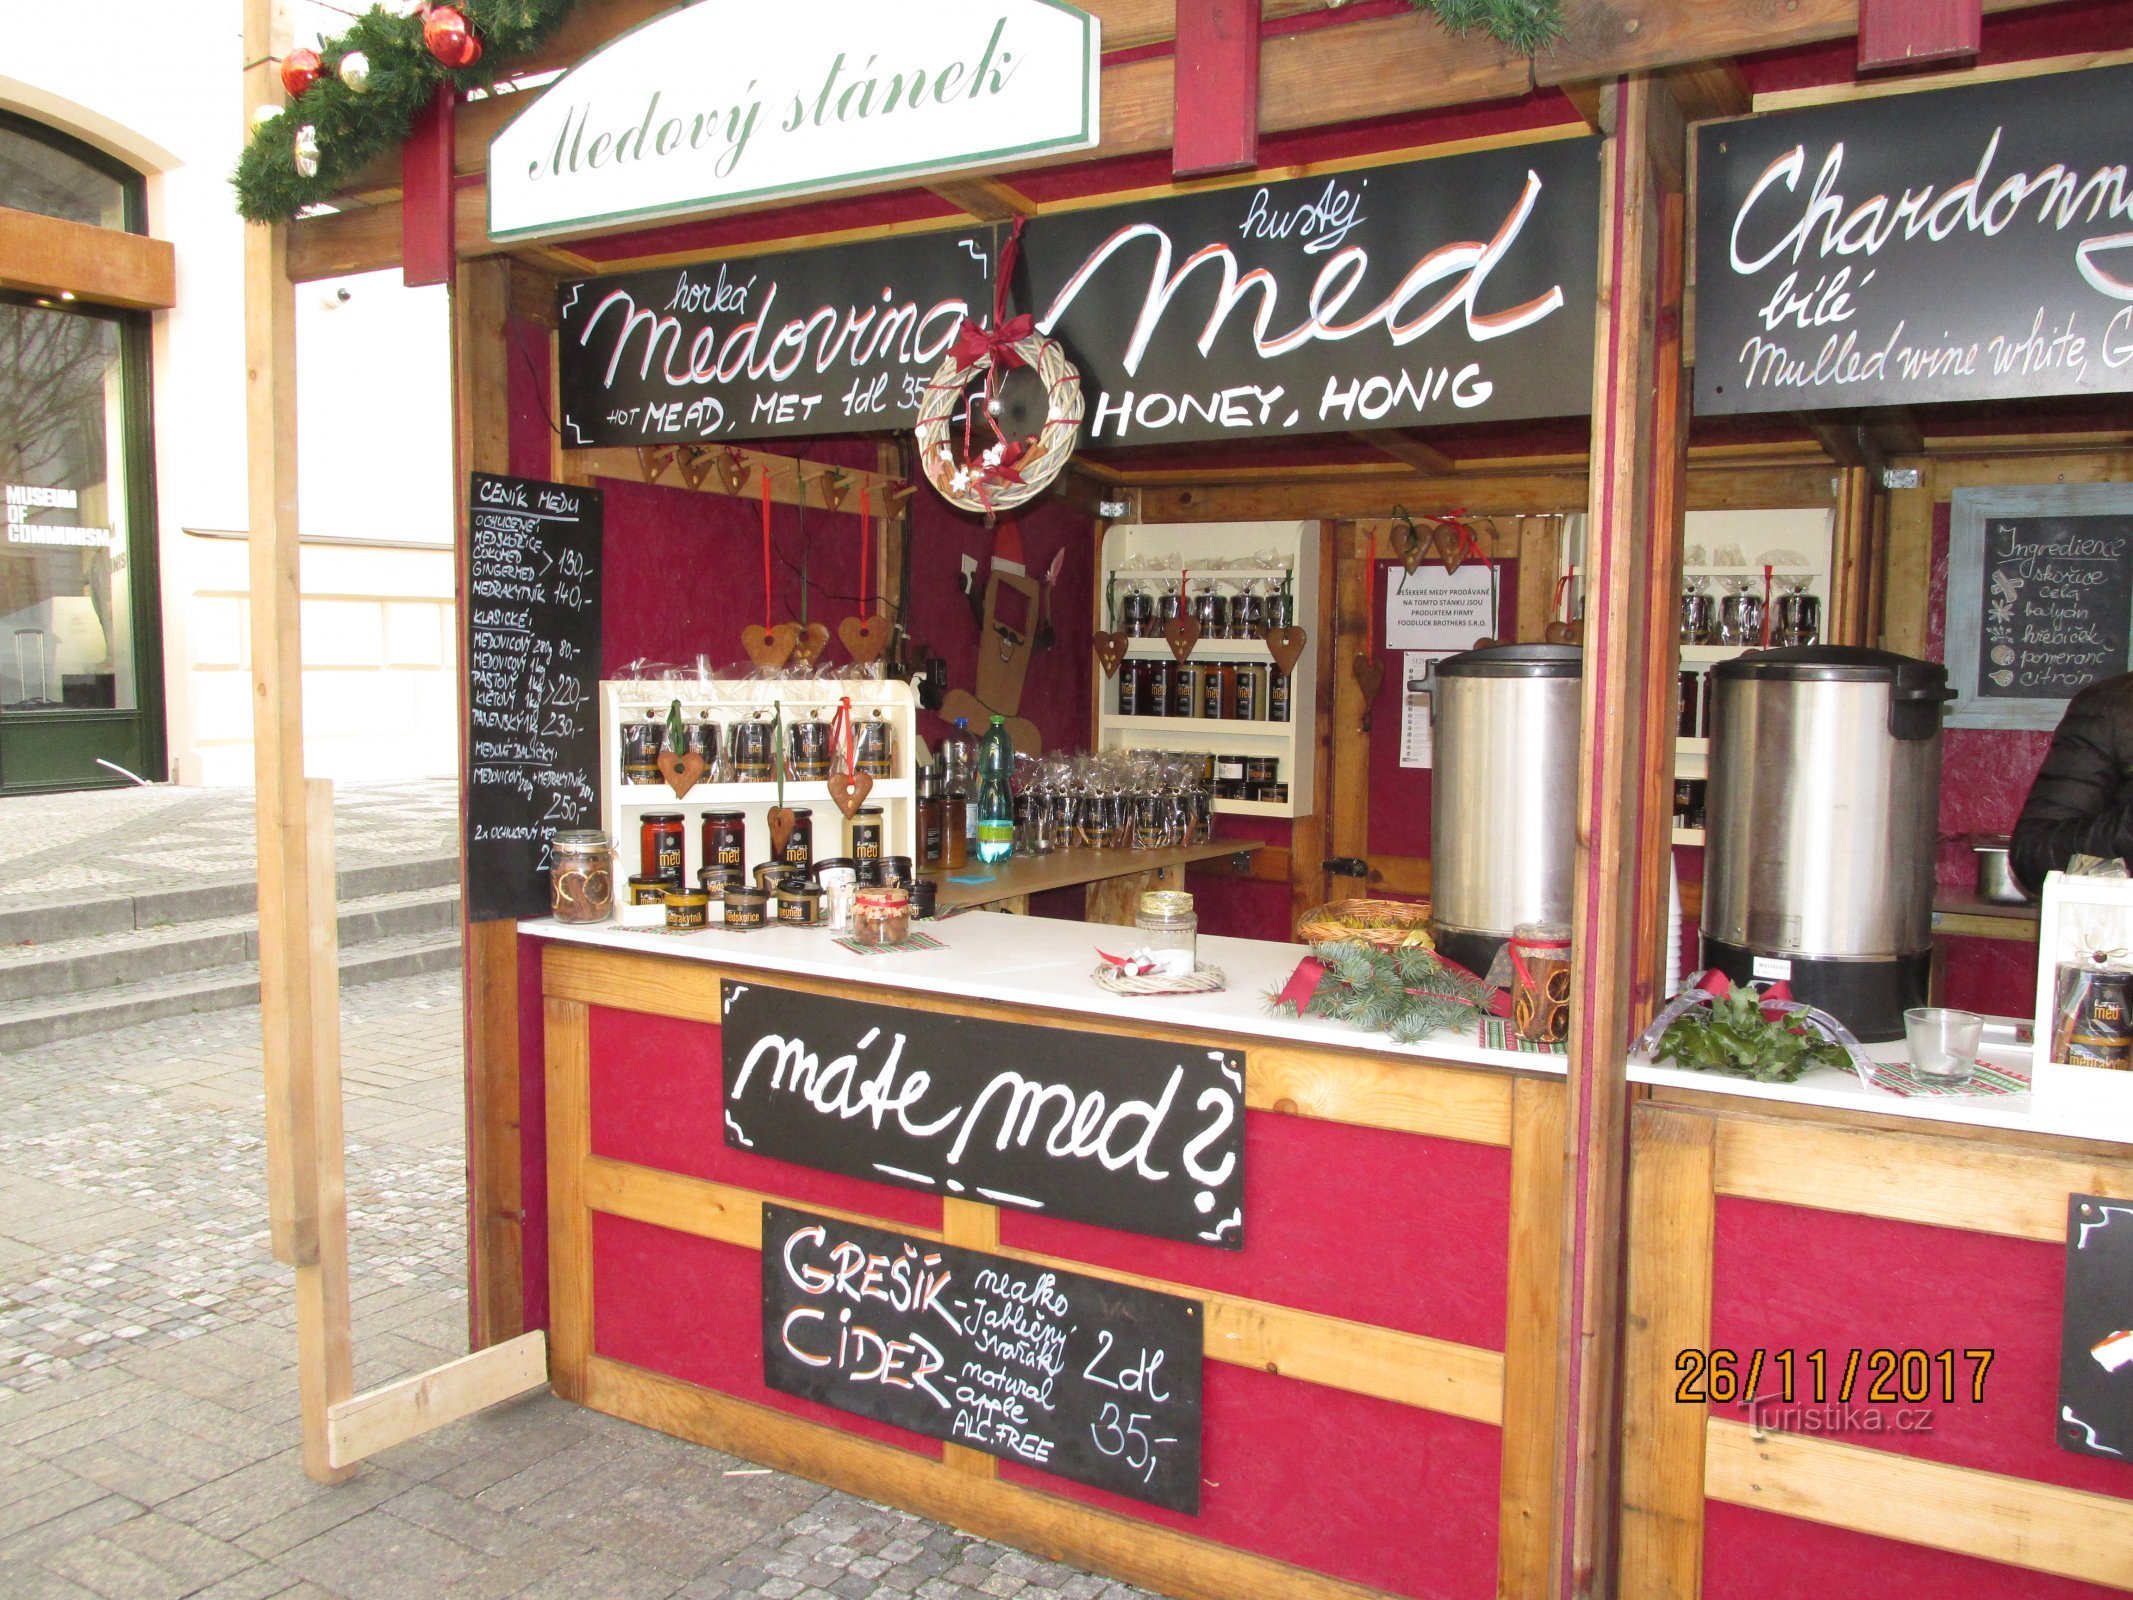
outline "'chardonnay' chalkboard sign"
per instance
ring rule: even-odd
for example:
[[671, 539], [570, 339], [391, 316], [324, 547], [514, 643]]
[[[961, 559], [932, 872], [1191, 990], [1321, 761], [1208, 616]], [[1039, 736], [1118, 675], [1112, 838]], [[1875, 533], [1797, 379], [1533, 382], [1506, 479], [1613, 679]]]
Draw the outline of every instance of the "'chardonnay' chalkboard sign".
[[2133, 485], [2045, 485], [2013, 488], [1957, 489], [1953, 495], [1948, 586], [1947, 663], [1958, 697], [1947, 718], [1952, 727], [2049, 730], [2056, 727], [2070, 698], [2089, 684], [2127, 671], [2133, 663]]

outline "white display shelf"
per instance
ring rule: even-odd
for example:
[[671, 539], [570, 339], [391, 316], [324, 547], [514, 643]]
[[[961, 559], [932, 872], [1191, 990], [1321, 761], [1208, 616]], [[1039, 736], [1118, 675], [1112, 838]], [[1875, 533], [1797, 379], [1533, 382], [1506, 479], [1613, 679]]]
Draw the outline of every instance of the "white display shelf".
[[[1214, 801], [1217, 813], [1285, 818], [1312, 814], [1318, 680], [1319, 524], [1313, 521], [1272, 523], [1118, 524], [1106, 530], [1098, 559], [1094, 617], [1098, 628], [1108, 628], [1106, 593], [1121, 597], [1132, 582], [1159, 585], [1185, 571], [1195, 583], [1207, 578], [1231, 584], [1281, 578], [1276, 569], [1235, 567], [1234, 561], [1273, 549], [1289, 559], [1295, 620], [1311, 637], [1290, 678], [1290, 722], [1189, 717], [1120, 716], [1116, 711], [1117, 681], [1098, 677], [1095, 724], [1097, 749], [1208, 751], [1273, 756], [1290, 795], [1288, 802]], [[1268, 662], [1272, 658], [1263, 640], [1201, 639], [1190, 654], [1193, 662]], [[1160, 635], [1128, 641], [1128, 660], [1161, 660], [1173, 655]], [[1159, 570], [1126, 568], [1125, 562], [1153, 556], [1176, 562]]]
[[1681, 645], [1680, 658], [1685, 666], [1705, 665], [1737, 658], [1760, 646], [1736, 645]]
[[1672, 830], [1672, 843], [1677, 846], [1704, 847], [1706, 840], [1706, 830], [1698, 828], [1677, 827]]
[[[891, 727], [893, 777], [875, 780], [865, 804], [883, 806], [884, 854], [916, 856], [917, 824], [913, 762], [916, 751], [915, 698], [910, 684], [898, 680], [731, 680], [701, 681], [605, 680], [600, 684], [602, 820], [623, 862], [637, 861], [638, 822], [647, 813], [680, 811], [684, 814], [685, 881], [693, 885], [701, 863], [701, 810], [742, 810], [747, 834], [748, 868], [769, 858], [768, 811], [780, 803], [779, 785], [774, 782], [700, 782], [678, 799], [668, 784], [626, 784], [621, 781], [621, 722], [642, 720], [648, 711], [662, 721], [669, 703], [679, 698], [685, 719], [704, 713], [725, 724], [728, 751], [731, 725], [773, 705], [780, 706], [788, 723], [818, 712], [825, 720], [848, 698], [856, 719], [865, 720], [878, 710]], [[812, 811], [813, 853], [818, 858], [844, 854], [847, 822], [831, 800], [826, 782], [788, 780], [783, 786], [783, 804]]]
[[1127, 731], [1137, 730], [1159, 732], [1182, 731], [1210, 735], [1224, 735], [1271, 740], [1285, 744], [1292, 742], [1293, 723], [1248, 719], [1133, 715], [1129, 716], [1112, 713], [1106, 719], [1108, 726]]

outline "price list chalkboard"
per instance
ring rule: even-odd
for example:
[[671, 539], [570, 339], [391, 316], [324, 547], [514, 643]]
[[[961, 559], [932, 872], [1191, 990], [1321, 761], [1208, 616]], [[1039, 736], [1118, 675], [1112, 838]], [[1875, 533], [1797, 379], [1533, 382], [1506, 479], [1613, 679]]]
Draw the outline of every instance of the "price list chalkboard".
[[766, 1204], [761, 1227], [765, 1379], [767, 1386], [1189, 1515], [1200, 1508], [1202, 1307], [1188, 1299]]
[[2133, 634], [2133, 490], [2117, 485], [1955, 491], [1951, 524], [1947, 661], [1960, 698], [1949, 719], [1953, 725], [2048, 729], [2056, 726], [2068, 700], [2085, 686], [2128, 670]]
[[596, 697], [601, 641], [602, 496], [596, 490], [491, 474], [473, 474], [470, 482], [468, 579], [465, 599], [467, 740], [465, 821], [469, 920], [478, 921], [542, 916], [548, 911], [549, 848], [557, 830], [597, 826], [599, 745]]

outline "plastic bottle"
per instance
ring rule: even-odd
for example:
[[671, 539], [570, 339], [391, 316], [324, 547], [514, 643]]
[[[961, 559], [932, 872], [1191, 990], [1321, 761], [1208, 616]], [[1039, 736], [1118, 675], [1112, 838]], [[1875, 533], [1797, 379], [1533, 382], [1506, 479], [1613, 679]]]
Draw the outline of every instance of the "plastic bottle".
[[1008, 859], [1013, 853], [1014, 819], [1010, 779], [1013, 762], [1013, 746], [1001, 716], [994, 715], [978, 751], [977, 832], [977, 851], [980, 862], [989, 864]]

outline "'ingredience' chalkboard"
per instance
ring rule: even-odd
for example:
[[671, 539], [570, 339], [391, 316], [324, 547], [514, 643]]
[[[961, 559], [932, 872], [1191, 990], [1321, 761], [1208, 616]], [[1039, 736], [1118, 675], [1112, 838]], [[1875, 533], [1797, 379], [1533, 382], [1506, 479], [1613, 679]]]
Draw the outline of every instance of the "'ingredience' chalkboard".
[[1064, 1477], [1189, 1515], [1200, 1510], [1202, 1308], [1190, 1300], [766, 1204], [763, 1208], [762, 1249], [765, 1382], [771, 1388], [1056, 1473]]
[[2057, 1435], [2064, 1449], [2133, 1463], [2133, 1203], [2078, 1193], [2069, 1195], [2069, 1208]]
[[548, 849], [557, 830], [597, 826], [599, 749], [595, 690], [600, 668], [600, 570], [602, 554], [602, 497], [599, 491], [506, 476], [473, 474], [470, 487], [466, 665], [468, 718], [466, 831], [469, 920], [532, 918], [548, 914]]
[[1948, 715], [1951, 726], [2048, 729], [2056, 727], [2068, 700], [2084, 686], [2126, 671], [2133, 662], [2133, 485], [2043, 485], [1954, 491], [1951, 521], [1947, 659], [1957, 698]]
[[1913, 93], [1709, 124], [1698, 131], [1695, 407], [1698, 414], [1776, 412], [2133, 390], [2133, 189], [2125, 168], [2133, 145], [2133, 66]]
[[1136, 1037], [996, 1022], [724, 980], [721, 1045], [727, 1145], [813, 1168], [1140, 1233], [1237, 1249], [1243, 1247], [1243, 1054]]
[[[1025, 231], [1011, 305], [1060, 339], [1083, 373], [1086, 443], [1097, 446], [1588, 414], [1598, 239], [1598, 140], [1578, 138], [1037, 218]], [[1002, 229], [953, 232], [566, 283], [561, 290], [561, 384], [568, 445], [631, 445], [914, 426], [923, 389], [967, 311], [989, 316]], [[1042, 416], [1011, 383], [1003, 394], [1016, 425], [1031, 430]]]

